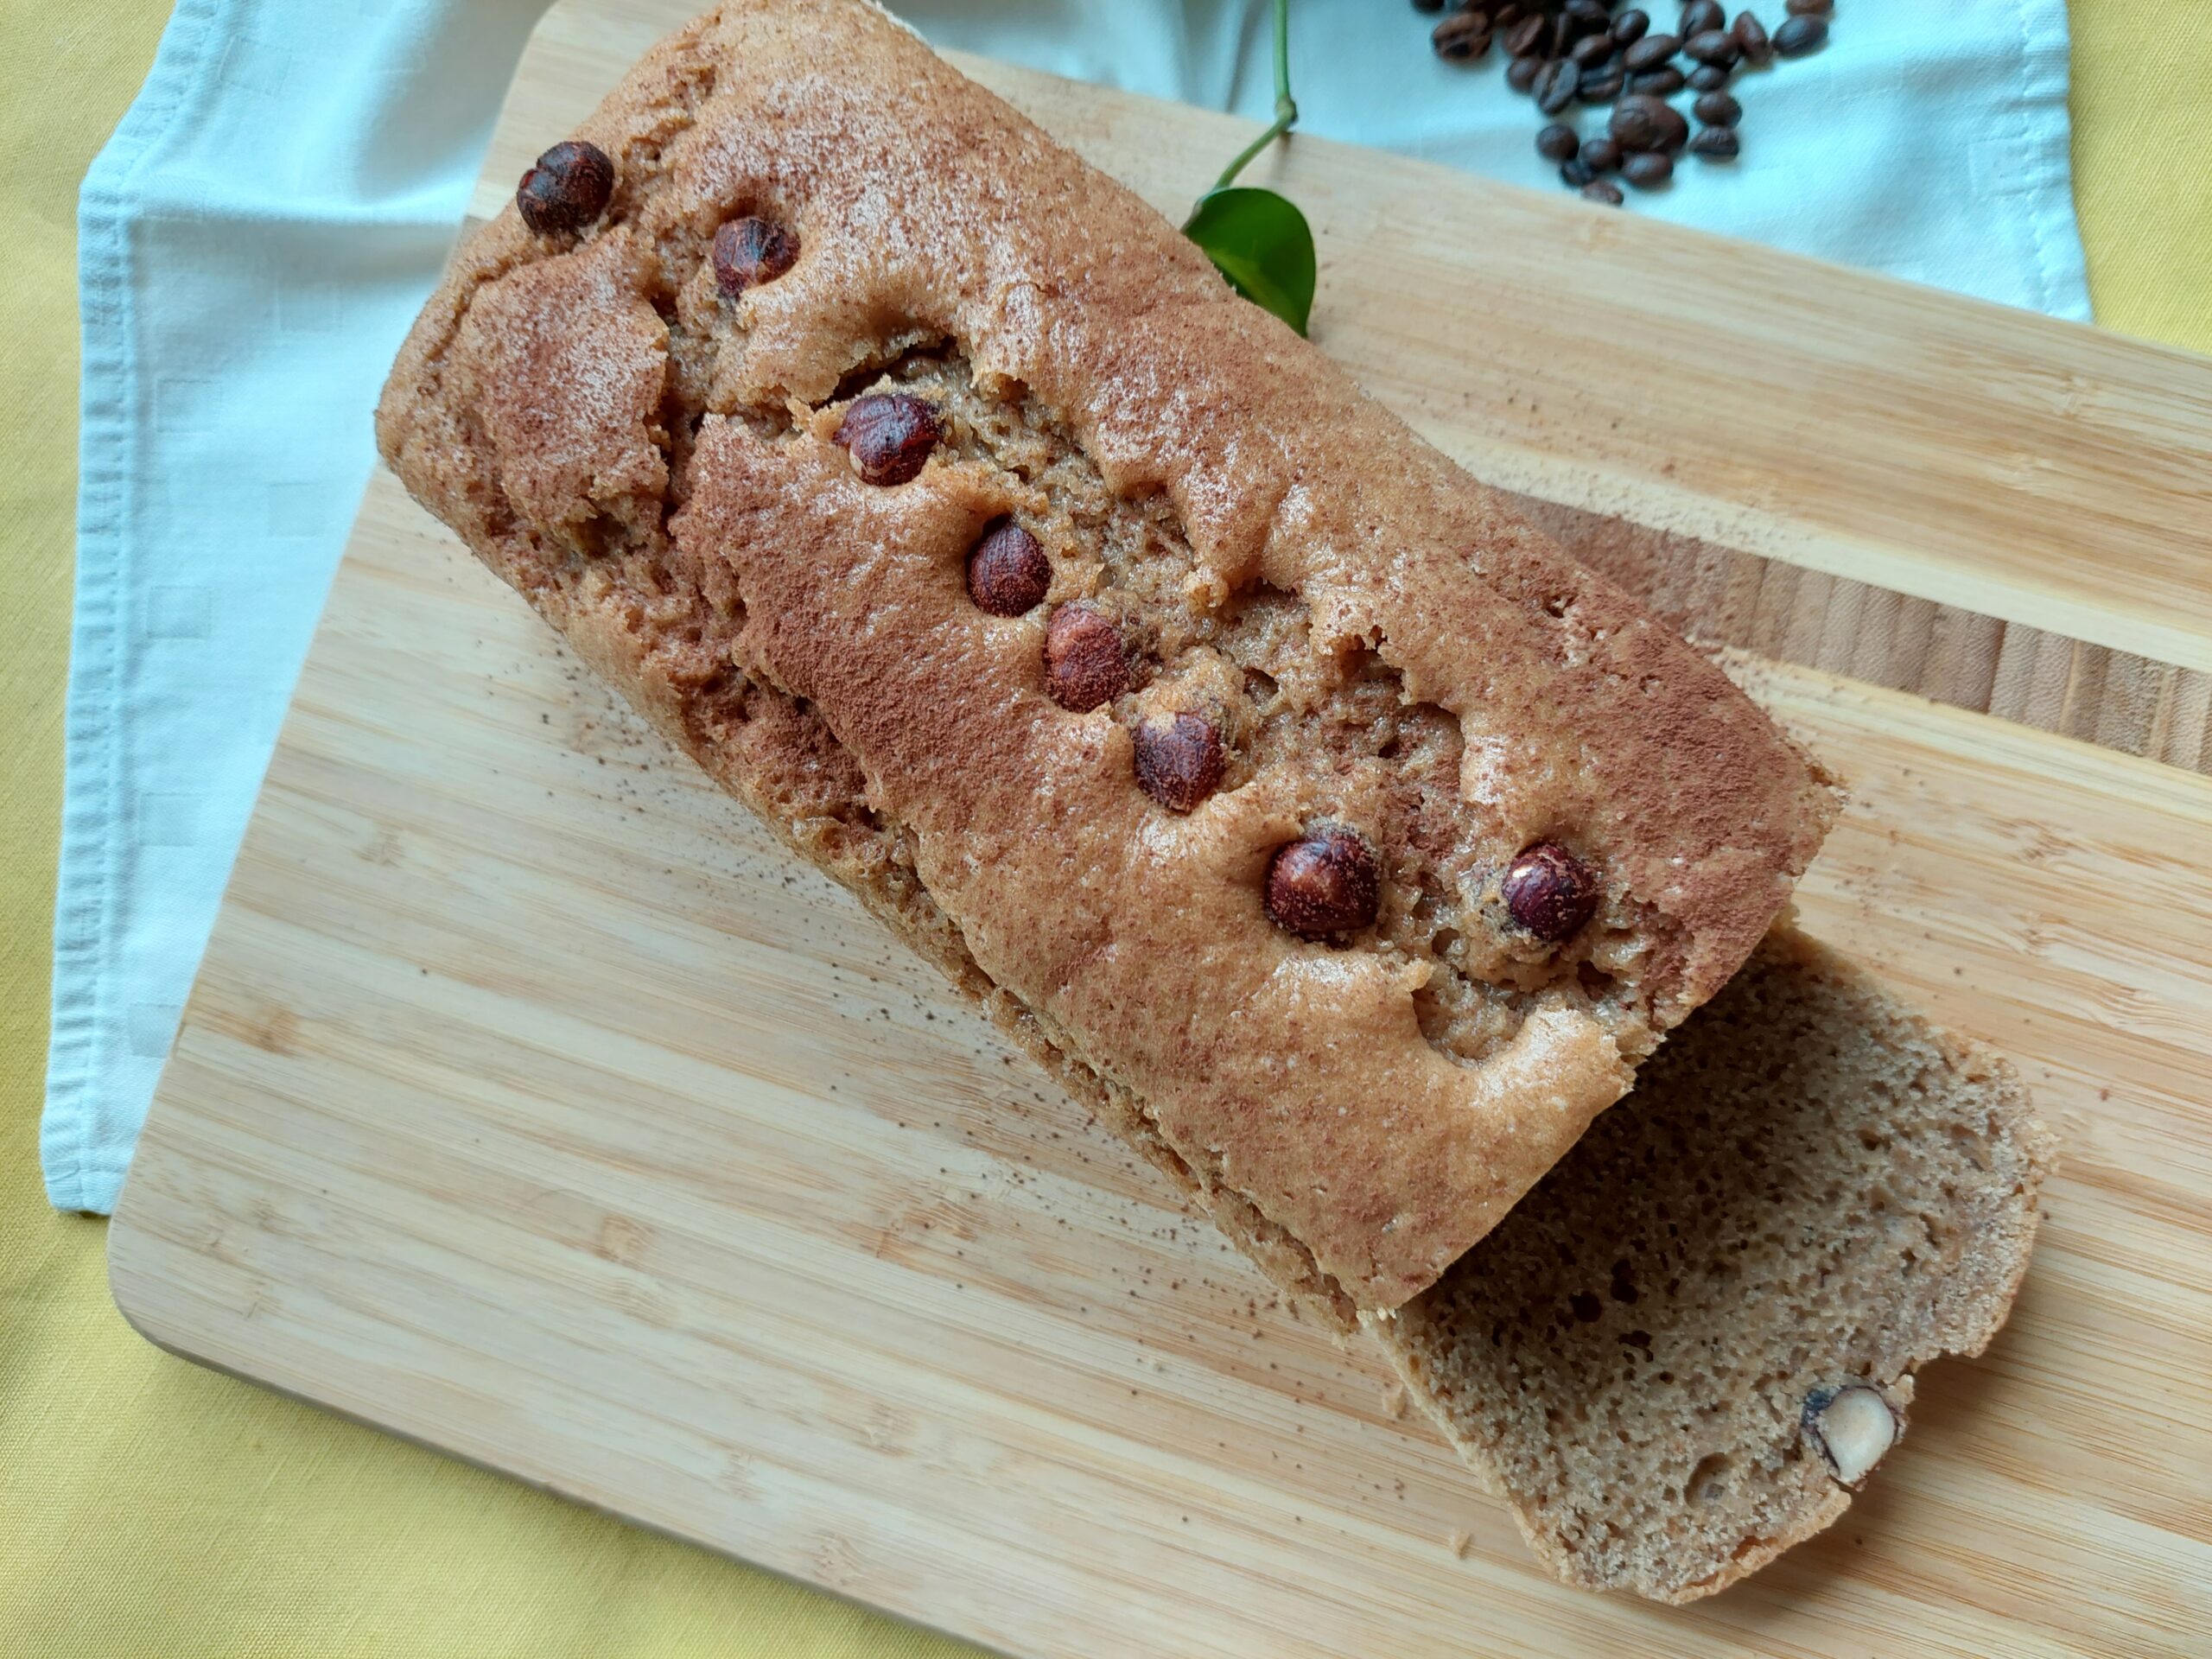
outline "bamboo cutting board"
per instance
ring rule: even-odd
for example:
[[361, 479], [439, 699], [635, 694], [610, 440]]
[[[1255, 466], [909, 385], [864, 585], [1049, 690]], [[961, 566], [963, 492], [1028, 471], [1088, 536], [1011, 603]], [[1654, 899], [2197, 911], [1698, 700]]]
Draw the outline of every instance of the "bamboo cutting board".
[[[2204, 560], [2212, 365], [1350, 149], [1302, 141], [1281, 173], [1315, 219], [1325, 264], [1316, 337], [1476, 471], [1531, 493], [1590, 553], [1726, 644], [1738, 677], [1854, 783], [1856, 802], [1802, 889], [1808, 925], [2018, 1059], [2065, 1142], [2042, 1244], [2012, 1323], [1986, 1357], [1924, 1372], [1910, 1436], [1840, 1526], [1735, 1590], [1683, 1611], [1567, 1592], [1532, 1567], [1510, 1521], [1390, 1388], [1380, 1363], [1300, 1323], [1215, 1236], [828, 883], [804, 871], [591, 680], [519, 603], [379, 474], [362, 508], [110, 1237], [118, 1303], [150, 1338], [181, 1353], [863, 1601], [1023, 1656], [1610, 1656], [2200, 1655], [2212, 1637], [2212, 787], [2202, 764], [2212, 631]], [[486, 209], [678, 10], [641, 0], [558, 8], [535, 40], [486, 168]], [[1166, 207], [1187, 198], [1243, 130], [1218, 118], [977, 66], [1045, 124]], [[1651, 420], [1656, 398], [1701, 410], [1694, 430]]]

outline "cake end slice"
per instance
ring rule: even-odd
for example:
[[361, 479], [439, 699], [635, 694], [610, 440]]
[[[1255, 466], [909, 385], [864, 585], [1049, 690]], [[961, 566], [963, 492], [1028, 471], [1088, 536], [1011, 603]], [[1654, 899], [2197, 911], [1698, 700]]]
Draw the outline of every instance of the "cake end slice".
[[1485, 1481], [1508, 1498], [1538, 1556], [1565, 1582], [1681, 1603], [1714, 1592], [1833, 1522], [1903, 1432], [1917, 1369], [1942, 1354], [1979, 1354], [2003, 1325], [2027, 1263], [2053, 1147], [2014, 1071], [1994, 1054], [1932, 1027], [1855, 967], [1785, 927], [1643, 1067], [1636, 1093], [1605, 1116], [1503, 1223], [1396, 1318], [1369, 1320], [1419, 1400]]

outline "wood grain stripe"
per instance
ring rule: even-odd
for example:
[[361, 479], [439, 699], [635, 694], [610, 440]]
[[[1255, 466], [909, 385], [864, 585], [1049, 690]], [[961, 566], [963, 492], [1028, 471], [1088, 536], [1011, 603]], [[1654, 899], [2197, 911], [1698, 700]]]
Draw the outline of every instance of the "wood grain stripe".
[[2190, 670], [1729, 549], [1643, 524], [1523, 497], [1524, 508], [1548, 531], [1702, 644], [1738, 648], [2088, 741], [2119, 752], [2202, 772], [2212, 770], [2205, 724], [2212, 700], [2212, 674]]

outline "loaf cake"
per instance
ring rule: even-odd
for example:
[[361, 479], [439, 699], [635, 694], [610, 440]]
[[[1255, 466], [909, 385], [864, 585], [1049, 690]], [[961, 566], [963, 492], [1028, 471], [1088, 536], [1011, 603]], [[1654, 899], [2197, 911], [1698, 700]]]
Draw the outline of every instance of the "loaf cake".
[[381, 452], [403, 481], [702, 766], [922, 950], [1208, 1209], [1276, 1281], [1338, 1319], [1401, 1306], [1485, 1234], [1616, 1098], [1666, 1032], [1725, 984], [1785, 902], [1834, 813], [1832, 781], [1719, 672], [1372, 403], [1322, 354], [1233, 291], [1174, 229], [860, 0], [750, 0], [702, 16], [658, 47], [463, 248], [408, 340], [378, 411]]
[[2002, 1325], [2028, 1261], [2050, 1145], [2012, 1069], [1987, 1051], [1936, 1029], [1853, 967], [1785, 927], [1642, 1069], [1635, 1095], [1606, 1114], [1501, 1224], [1395, 1318], [1370, 1320], [1408, 1386], [1486, 1483], [1507, 1497], [1537, 1555], [1567, 1582], [1680, 1602], [1712, 1593], [1832, 1522], [1903, 1428], [1917, 1368], [1942, 1353], [1978, 1354]]

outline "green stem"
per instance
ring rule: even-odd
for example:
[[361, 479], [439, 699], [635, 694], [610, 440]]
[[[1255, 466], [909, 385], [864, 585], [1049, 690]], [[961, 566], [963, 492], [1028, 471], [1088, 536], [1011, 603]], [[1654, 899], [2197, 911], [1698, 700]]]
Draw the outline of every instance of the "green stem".
[[1274, 70], [1276, 97], [1274, 122], [1232, 160], [1217, 181], [1215, 189], [1224, 188], [1231, 184], [1243, 168], [1276, 139], [1287, 133], [1297, 119], [1298, 111], [1290, 92], [1287, 41], [1287, 0], [1274, 0]]

